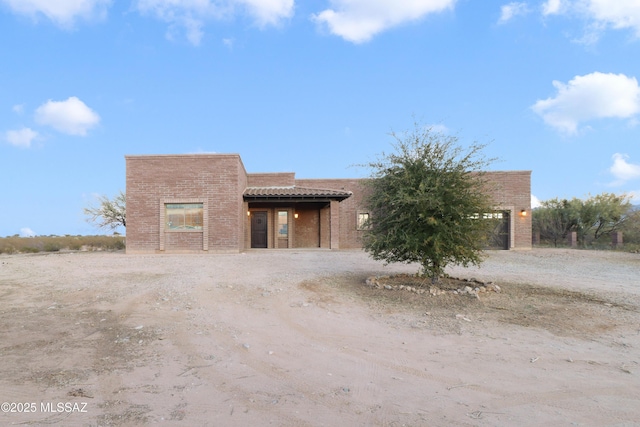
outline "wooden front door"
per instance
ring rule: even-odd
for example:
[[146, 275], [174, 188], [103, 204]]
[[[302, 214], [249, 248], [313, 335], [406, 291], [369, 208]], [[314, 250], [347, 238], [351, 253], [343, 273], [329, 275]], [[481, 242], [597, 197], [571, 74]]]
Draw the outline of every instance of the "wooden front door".
[[267, 248], [267, 212], [252, 212], [251, 217], [251, 248]]

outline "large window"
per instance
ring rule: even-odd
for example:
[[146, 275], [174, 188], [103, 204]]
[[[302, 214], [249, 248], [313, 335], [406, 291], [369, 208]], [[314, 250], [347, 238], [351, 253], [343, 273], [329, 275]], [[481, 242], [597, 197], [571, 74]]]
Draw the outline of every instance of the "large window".
[[203, 203], [167, 203], [165, 206], [165, 228], [168, 230], [202, 230], [203, 226]]

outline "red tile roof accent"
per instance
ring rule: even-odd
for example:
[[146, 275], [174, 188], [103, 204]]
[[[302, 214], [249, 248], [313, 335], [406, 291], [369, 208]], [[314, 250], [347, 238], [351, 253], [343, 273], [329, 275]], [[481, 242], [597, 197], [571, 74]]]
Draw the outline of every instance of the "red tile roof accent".
[[346, 191], [327, 189], [318, 189], [293, 186], [288, 187], [247, 187], [244, 192], [244, 197], [255, 198], [279, 198], [279, 197], [300, 199], [309, 198], [316, 198], [337, 199], [344, 200], [352, 195], [352, 191]]

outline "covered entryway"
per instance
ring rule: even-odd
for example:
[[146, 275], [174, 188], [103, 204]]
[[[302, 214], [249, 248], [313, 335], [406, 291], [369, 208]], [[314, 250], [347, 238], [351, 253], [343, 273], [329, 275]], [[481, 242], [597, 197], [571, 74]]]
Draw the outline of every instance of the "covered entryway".
[[335, 190], [303, 188], [293, 186], [289, 187], [250, 187], [245, 190], [243, 197], [247, 208], [248, 224], [248, 237], [251, 248], [318, 248], [335, 249], [339, 248], [339, 202], [351, 196], [352, 192]]

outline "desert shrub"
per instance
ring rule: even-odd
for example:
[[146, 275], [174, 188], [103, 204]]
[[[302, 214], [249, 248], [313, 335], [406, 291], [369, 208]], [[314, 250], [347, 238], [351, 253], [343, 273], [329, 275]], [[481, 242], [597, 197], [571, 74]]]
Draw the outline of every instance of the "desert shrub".
[[16, 252], [16, 249], [11, 244], [3, 243], [5, 244], [0, 244], [0, 254], [4, 253], [5, 254], [12, 254]]
[[77, 242], [70, 242], [68, 246], [68, 249], [73, 251], [77, 251], [81, 249], [81, 243], [76, 241]]
[[118, 250], [122, 250], [125, 249], [126, 246], [124, 238], [120, 238], [122, 239], [115, 239], [114, 242], [114, 249]]
[[105, 250], [110, 251], [117, 250], [121, 250], [125, 248], [125, 237], [120, 235], [108, 236], [101, 235], [95, 236], [66, 236], [47, 236], [25, 237], [13, 236], [0, 238], [0, 253], [10, 254], [19, 253], [56, 252], [63, 250], [68, 250], [77, 251], [85, 248], [88, 250]]
[[60, 251], [61, 247], [59, 243], [55, 242], [46, 242], [43, 247], [43, 251], [48, 252], [56, 252]]

